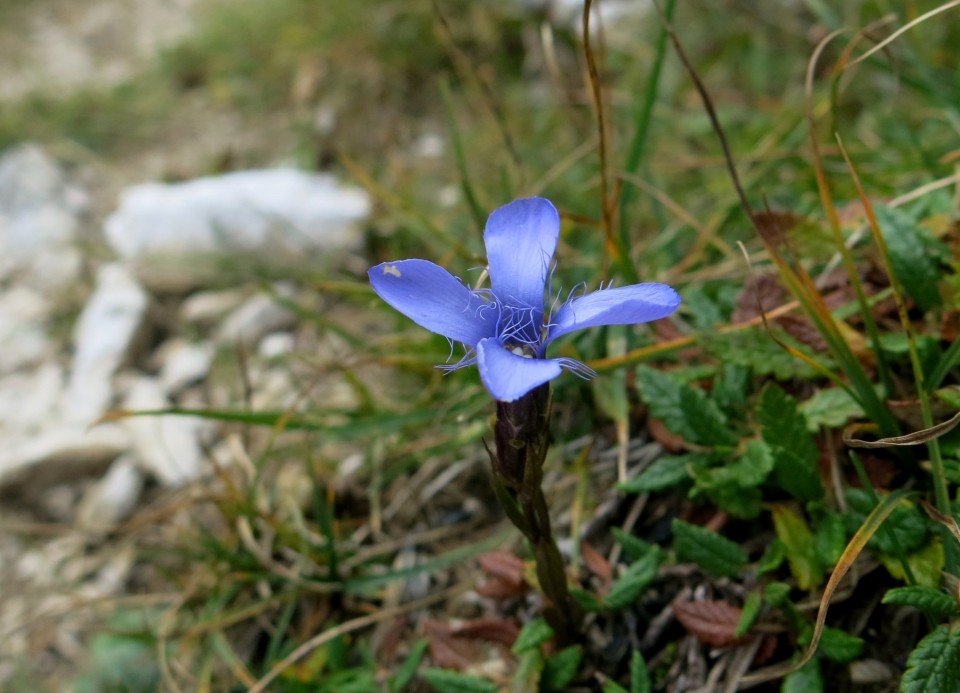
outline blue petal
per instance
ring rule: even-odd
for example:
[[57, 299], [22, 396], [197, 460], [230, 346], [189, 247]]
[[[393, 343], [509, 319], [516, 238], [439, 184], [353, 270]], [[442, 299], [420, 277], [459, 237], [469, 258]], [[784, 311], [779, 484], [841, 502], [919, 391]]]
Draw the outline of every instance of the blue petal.
[[512, 353], [499, 344], [496, 339], [484, 339], [477, 344], [477, 362], [482, 382], [493, 397], [498, 400], [508, 402], [515, 401], [535, 388], [559, 376], [563, 370], [558, 359], [541, 359], [529, 358]]
[[383, 263], [370, 269], [368, 273], [373, 290], [388, 304], [424, 328], [448, 338], [474, 347], [480, 340], [495, 334], [499, 310], [463, 285], [461, 281], [439, 266], [426, 260], [412, 259]]
[[517, 200], [497, 209], [489, 216], [484, 233], [484, 239], [487, 251], [491, 284], [494, 293], [500, 300], [517, 306], [533, 308], [542, 311], [547, 273], [557, 245], [560, 228], [560, 222], [557, 210], [548, 200], [541, 198], [527, 198]]
[[679, 294], [670, 286], [657, 283], [645, 283], [616, 288], [601, 290], [569, 301], [558, 309], [551, 319], [545, 344], [561, 336], [584, 328], [607, 325], [635, 324], [652, 321], [672, 314], [681, 302]]

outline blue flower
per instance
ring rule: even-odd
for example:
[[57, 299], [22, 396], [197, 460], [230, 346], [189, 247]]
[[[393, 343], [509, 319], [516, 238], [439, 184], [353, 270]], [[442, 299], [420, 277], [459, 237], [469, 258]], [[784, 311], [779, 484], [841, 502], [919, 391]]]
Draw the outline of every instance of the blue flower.
[[490, 288], [472, 290], [440, 266], [420, 258], [384, 263], [371, 268], [368, 273], [373, 289], [385, 302], [424, 328], [465, 345], [468, 354], [457, 364], [443, 367], [451, 370], [477, 363], [483, 385], [496, 400], [512, 402], [561, 374], [563, 367], [585, 377], [593, 377], [593, 370], [570, 358], [545, 358], [548, 345], [559, 337], [588, 327], [649, 322], [672, 314], [681, 302], [677, 291], [666, 285], [652, 282], [602, 290], [569, 299], [553, 311], [553, 301], [545, 305], [547, 281], [559, 236], [560, 222], [556, 208], [546, 199], [534, 197], [515, 201], [492, 212], [483, 231], [489, 265]]

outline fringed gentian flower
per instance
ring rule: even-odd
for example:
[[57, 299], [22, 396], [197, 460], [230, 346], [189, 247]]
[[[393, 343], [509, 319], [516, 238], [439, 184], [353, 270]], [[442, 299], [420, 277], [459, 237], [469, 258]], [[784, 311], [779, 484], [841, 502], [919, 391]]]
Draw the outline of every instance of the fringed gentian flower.
[[440, 266], [420, 258], [383, 263], [368, 271], [373, 290], [388, 304], [424, 328], [465, 345], [468, 354], [455, 365], [442, 367], [452, 370], [476, 363], [485, 387], [497, 401], [512, 402], [559, 375], [565, 368], [583, 377], [593, 377], [593, 370], [571, 358], [546, 358], [547, 346], [559, 337], [588, 327], [643, 323], [671, 315], [681, 302], [675, 289], [660, 283], [644, 283], [616, 288], [609, 288], [570, 298], [553, 311], [554, 301], [546, 297], [547, 281], [559, 236], [560, 222], [556, 208], [546, 199], [534, 197], [515, 201], [492, 212], [483, 231], [489, 265], [490, 288], [472, 290]]

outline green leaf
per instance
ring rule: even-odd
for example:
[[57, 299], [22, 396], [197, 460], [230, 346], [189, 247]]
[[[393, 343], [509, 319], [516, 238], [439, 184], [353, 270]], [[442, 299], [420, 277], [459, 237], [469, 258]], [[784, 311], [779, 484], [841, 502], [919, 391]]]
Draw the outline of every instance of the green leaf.
[[737, 577], [748, 562], [748, 558], [737, 544], [715, 532], [674, 518], [672, 525], [676, 555], [679, 562], [694, 562], [707, 572], [720, 577]]
[[394, 676], [390, 678], [388, 687], [391, 693], [397, 693], [407, 686], [413, 678], [427, 649], [429, 642], [426, 638], [422, 638], [415, 643], [407, 657], [406, 657]]
[[706, 455], [692, 454], [694, 455], [665, 455], [661, 456], [634, 478], [617, 485], [617, 489], [625, 493], [640, 493], [658, 491], [677, 485], [689, 479], [687, 468], [688, 464], [697, 460], [706, 459]]
[[493, 681], [476, 676], [438, 668], [428, 668], [423, 671], [423, 677], [430, 686], [438, 693], [497, 693], [498, 685]]
[[[932, 537], [923, 548], [907, 555], [906, 560], [918, 585], [935, 588], [940, 584], [945, 562], [943, 547], [938, 537]], [[893, 577], [899, 580], [906, 580], [905, 570], [899, 558], [889, 554], [879, 553], [878, 557]]]
[[725, 416], [716, 403], [707, 397], [704, 391], [678, 382], [668, 375], [644, 366], [639, 366], [636, 371], [638, 388], [642, 399], [649, 407], [652, 415], [662, 421], [668, 429], [690, 442], [702, 445], [734, 446], [739, 438], [731, 431]]
[[751, 374], [749, 369], [741, 365], [731, 364], [725, 364], [719, 376], [715, 379], [711, 394], [711, 398], [727, 413], [731, 415], [740, 415], [746, 405], [751, 382]]
[[791, 572], [802, 590], [810, 590], [820, 585], [824, 577], [824, 567], [817, 554], [815, 538], [803, 518], [787, 505], [779, 504], [772, 507], [771, 511], [777, 536], [784, 546]]
[[816, 546], [817, 554], [823, 564], [828, 566], [836, 564], [846, 546], [847, 538], [846, 522], [841, 514], [833, 512], [828, 512], [818, 521], [816, 529]]
[[578, 645], [573, 645], [558, 651], [547, 658], [541, 677], [541, 687], [548, 691], [562, 691], [570, 684], [577, 672], [582, 658], [582, 648]]
[[774, 457], [774, 477], [779, 486], [799, 500], [816, 500], [824, 496], [818, 468], [819, 452], [810, 433], [807, 429], [805, 420], [798, 410], [796, 401], [775, 384], [769, 383], [761, 393], [757, 416], [761, 424], [763, 440], [769, 445]]
[[613, 421], [626, 421], [628, 415], [629, 405], [625, 384], [622, 377], [617, 377], [610, 375], [601, 375], [591, 381], [594, 398], [600, 410]]
[[647, 665], [641, 653], [635, 650], [632, 654], [631, 659], [631, 684], [630, 693], [651, 693], [652, 686]]
[[926, 311], [940, 303], [940, 296], [938, 284], [942, 276], [938, 264], [932, 254], [938, 251], [936, 242], [928, 231], [922, 227], [910, 216], [901, 210], [876, 203], [874, 209], [880, 229], [887, 246], [892, 270], [902, 285], [904, 290], [916, 303], [920, 309]]
[[597, 613], [604, 610], [604, 603], [594, 594], [578, 588], [570, 588], [570, 595], [576, 600], [578, 604], [584, 611], [592, 613]]
[[960, 613], [960, 607], [953, 597], [935, 588], [917, 585], [889, 589], [881, 600], [885, 604], [893, 604], [910, 606], [934, 618], [952, 618]]
[[945, 625], [941, 625], [921, 640], [908, 659], [906, 671], [901, 680], [901, 693], [956, 693], [960, 688], [960, 631]]
[[636, 561], [644, 557], [652, 551], [659, 551], [658, 547], [643, 540], [616, 527], [612, 527], [611, 532], [615, 540], [622, 548], [626, 557], [632, 561]]
[[[893, 510], [878, 532], [869, 540], [868, 547], [886, 554], [896, 555], [893, 533], [901, 551], [909, 553], [920, 549], [926, 541], [929, 525], [915, 504], [904, 500]], [[844, 494], [851, 511], [844, 516], [849, 528], [855, 530], [874, 507], [874, 503], [867, 492], [862, 489], [850, 488]]]
[[[757, 376], [772, 375], [779, 380], [811, 378], [819, 375], [818, 371], [805, 362], [795, 357], [778, 345], [763, 329], [758, 327], [730, 332], [705, 332], [698, 335], [698, 342], [722, 363], [747, 367]], [[809, 348], [799, 343], [781, 330], [774, 328], [774, 331], [780, 339], [804, 353], [812, 355]], [[818, 361], [829, 367], [829, 361], [821, 355], [815, 355]]]
[[827, 428], [840, 428], [852, 419], [864, 418], [865, 414], [862, 408], [845, 388], [836, 387], [820, 389], [810, 398], [799, 404], [799, 409], [806, 419], [807, 429], [811, 432], [816, 432], [821, 426]]
[[739, 518], [750, 519], [757, 517], [761, 510], [762, 495], [759, 489], [755, 487], [744, 487], [739, 482], [726, 468], [718, 467], [712, 468], [697, 464], [691, 467], [691, 472], [695, 485], [690, 494], [691, 500], [703, 495], [721, 509]]
[[606, 679], [603, 683], [601, 689], [603, 693], [629, 693], [627, 690], [613, 680], [611, 679]]
[[815, 658], [813, 658], [797, 670], [790, 673], [784, 679], [781, 688], [781, 693], [824, 693], [824, 687], [819, 660]]
[[525, 625], [519, 634], [512, 648], [514, 654], [518, 655], [526, 650], [539, 647], [550, 640], [554, 637], [554, 632], [544, 619], [538, 618], [531, 621]]
[[606, 609], [610, 611], [618, 611], [631, 605], [649, 585], [655, 577], [660, 563], [660, 552], [656, 551], [648, 554], [631, 565], [624, 574], [613, 583], [610, 590], [603, 600]]
[[827, 626], [823, 629], [818, 647], [818, 651], [831, 660], [842, 663], [851, 661], [860, 655], [864, 646], [864, 642], [861, 638], [851, 635], [840, 629]]
[[742, 638], [747, 632], [756, 620], [759, 614], [763, 601], [760, 593], [756, 591], [752, 591], [747, 596], [744, 602], [741, 617], [735, 629], [735, 637]]
[[777, 539], [773, 539], [766, 547], [757, 564], [756, 571], [757, 575], [775, 571], [779, 568], [786, 556], [784, 545]]

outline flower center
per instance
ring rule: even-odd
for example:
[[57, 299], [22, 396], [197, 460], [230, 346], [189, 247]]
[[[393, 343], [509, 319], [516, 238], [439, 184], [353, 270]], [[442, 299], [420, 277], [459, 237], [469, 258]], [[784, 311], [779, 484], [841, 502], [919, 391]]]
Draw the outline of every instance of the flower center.
[[515, 345], [508, 345], [506, 348], [516, 355], [526, 358], [535, 358], [536, 353], [532, 346], [527, 344], [517, 344]]

